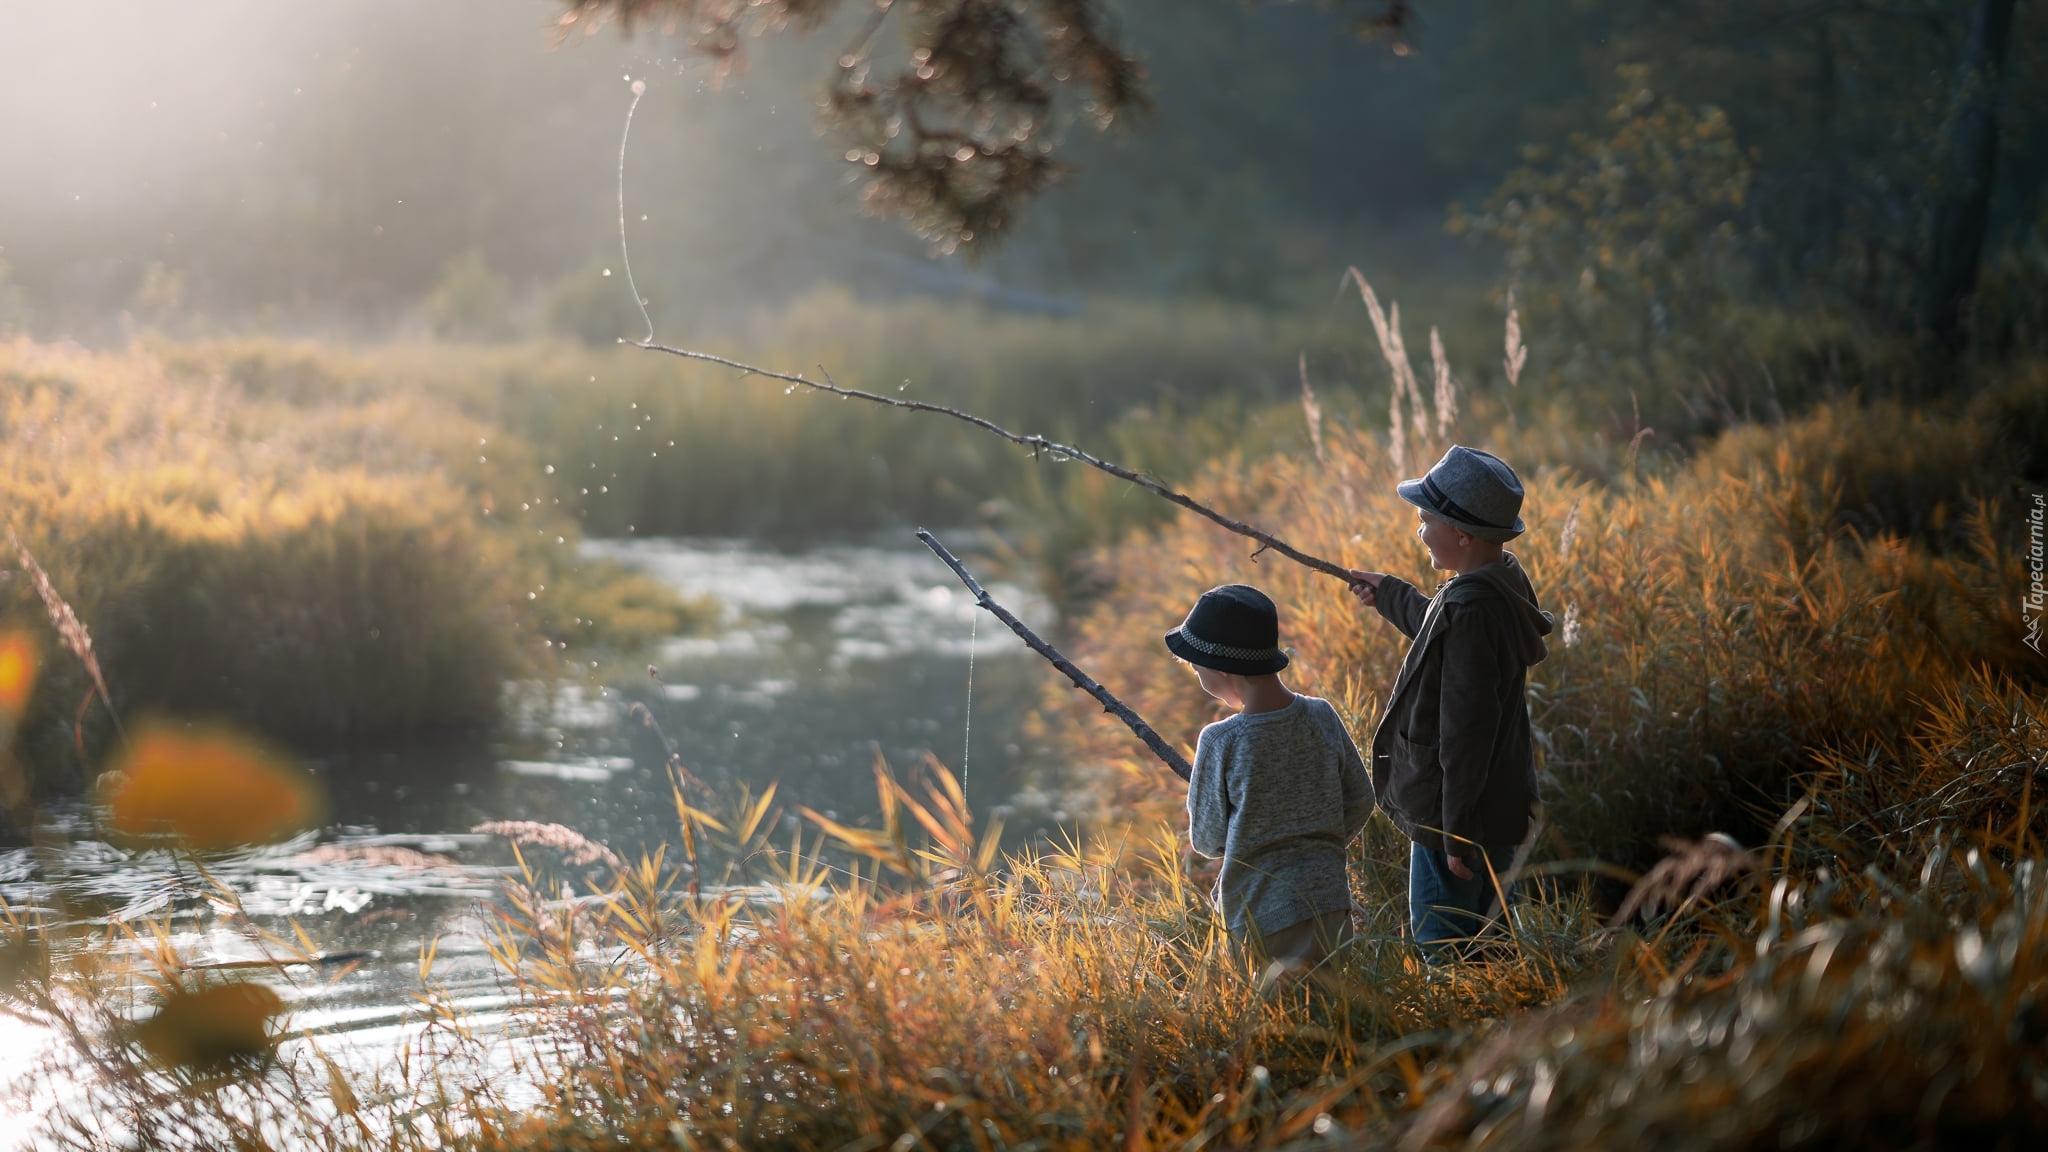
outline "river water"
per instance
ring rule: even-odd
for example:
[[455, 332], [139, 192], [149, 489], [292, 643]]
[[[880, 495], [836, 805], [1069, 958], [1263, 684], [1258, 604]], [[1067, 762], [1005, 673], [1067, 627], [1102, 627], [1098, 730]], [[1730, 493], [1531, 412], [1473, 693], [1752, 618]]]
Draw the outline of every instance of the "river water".
[[[632, 859], [678, 837], [667, 763], [670, 749], [711, 794], [779, 782], [778, 799], [859, 824], [877, 812], [871, 763], [878, 752], [901, 771], [934, 756], [963, 776], [976, 815], [1003, 814], [1014, 838], [1043, 834], [1068, 820], [1050, 757], [1026, 745], [1022, 721], [1054, 673], [968, 595], [939, 560], [914, 541], [832, 545], [790, 553], [732, 540], [641, 539], [586, 542], [585, 555], [632, 566], [720, 607], [717, 624], [701, 634], [668, 638], [645, 661], [598, 663], [551, 682], [507, 684], [507, 724], [485, 741], [342, 753], [314, 763], [328, 793], [332, 825], [320, 833], [215, 863], [211, 873], [236, 891], [249, 922], [289, 940], [297, 923], [324, 952], [354, 954], [350, 964], [292, 969], [274, 983], [291, 1008], [291, 1026], [346, 1063], [376, 1063], [419, 1034], [420, 947], [437, 938], [433, 980], [488, 1033], [506, 1002], [484, 944], [483, 915], [513, 862], [504, 840], [471, 831], [484, 821], [529, 820], [564, 824]], [[181, 900], [175, 864], [162, 854], [129, 854], [94, 841], [76, 816], [64, 846], [0, 852], [0, 895], [13, 907], [56, 900], [130, 922], [166, 916], [188, 962], [232, 964], [262, 957], [262, 948], [189, 888]], [[54, 1096], [13, 1090], [45, 1057], [50, 1038], [7, 1016], [0, 1019], [0, 1147], [20, 1147]], [[1041, 632], [1053, 622], [1049, 603], [1027, 584], [982, 576], [991, 595]], [[644, 704], [654, 726], [628, 714]]]

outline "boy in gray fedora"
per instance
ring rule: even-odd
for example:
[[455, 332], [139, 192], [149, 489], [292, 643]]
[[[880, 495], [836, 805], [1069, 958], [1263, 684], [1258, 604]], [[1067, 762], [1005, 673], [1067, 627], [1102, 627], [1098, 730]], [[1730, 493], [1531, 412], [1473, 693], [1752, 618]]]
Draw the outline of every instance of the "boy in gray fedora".
[[1181, 626], [1165, 634], [1164, 643], [1175, 656], [1194, 666], [1204, 691], [1240, 712], [1201, 730], [1187, 798], [1192, 849], [1204, 856], [1224, 860], [1212, 895], [1238, 948], [1290, 975], [1316, 966], [1352, 936], [1346, 846], [1369, 818], [1374, 805], [1371, 785], [1355, 744], [1335, 710], [1324, 700], [1290, 691], [1278, 677], [1289, 659], [1278, 647], [1278, 611], [1265, 594], [1247, 585], [1224, 585], [1202, 595]]
[[1398, 495], [1417, 507], [1418, 532], [1433, 568], [1455, 574], [1428, 598], [1403, 579], [1375, 572], [1355, 571], [1350, 590], [1412, 640], [1372, 742], [1372, 777], [1380, 807], [1411, 840], [1409, 914], [1411, 937], [1434, 959], [1474, 937], [1494, 910], [1498, 881], [1527, 832], [1536, 798], [1531, 730], [1525, 694], [1527, 668], [1544, 659], [1553, 617], [1540, 609], [1525, 570], [1503, 544], [1525, 531], [1519, 514], [1525, 490], [1511, 467], [1491, 453], [1454, 445], [1426, 476], [1398, 484]]

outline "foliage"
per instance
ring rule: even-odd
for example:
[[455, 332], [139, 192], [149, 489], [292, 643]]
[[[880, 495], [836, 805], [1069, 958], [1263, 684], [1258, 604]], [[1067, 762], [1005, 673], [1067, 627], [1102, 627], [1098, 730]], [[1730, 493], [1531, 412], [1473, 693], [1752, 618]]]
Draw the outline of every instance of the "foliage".
[[15, 339], [25, 335], [31, 315], [25, 290], [11, 279], [11, 268], [4, 260], [0, 260], [0, 339]]
[[218, 852], [242, 846], [277, 842], [320, 825], [325, 807], [312, 781], [283, 757], [229, 730], [190, 730], [159, 722], [140, 729], [97, 783], [97, 800], [105, 808], [108, 831], [123, 842], [146, 844], [167, 839], [194, 852]]
[[[1017, 4], [984, 0], [913, 0], [900, 6], [877, 6], [842, 55], [821, 106], [865, 184], [863, 203], [870, 211], [903, 217], [938, 250], [947, 253], [1005, 231], [1016, 203], [1037, 194], [1054, 175], [1051, 147], [1060, 125], [1054, 101], [1062, 91], [1076, 94], [1099, 129], [1143, 105], [1141, 66], [1120, 46], [1102, 9], [1087, 0], [1029, 0]], [[793, 24], [807, 30], [827, 23], [843, 5], [837, 0], [785, 0], [747, 5], [721, 0], [566, 0], [561, 35], [581, 27], [586, 34], [614, 19], [629, 33], [642, 21], [685, 33], [691, 47], [721, 62], [721, 72], [736, 67], [745, 39]], [[877, 50], [877, 35], [893, 15], [903, 52]]]
[[558, 281], [547, 294], [544, 307], [549, 327], [554, 334], [574, 339], [593, 348], [614, 345], [622, 337], [644, 335], [644, 330], [636, 329], [639, 317], [621, 280], [612, 276], [609, 268], [594, 263]]
[[[543, 472], [518, 478], [519, 502], [561, 509], [594, 534], [741, 534], [784, 540], [977, 520], [1008, 505], [1019, 528], [1059, 520], [1088, 502], [1066, 497], [1077, 471], [1027, 457], [978, 432], [935, 417], [893, 413], [630, 348], [600, 352], [543, 346], [502, 353], [411, 349], [402, 354], [424, 387], [529, 443]], [[787, 371], [824, 370], [841, 385], [961, 407], [1025, 432], [1115, 447], [1124, 463], [1182, 475], [1237, 414], [1282, 386], [1274, 366], [1291, 360], [1299, 339], [1321, 354], [1330, 342], [1246, 308], [1107, 302], [1079, 316], [1023, 316], [931, 300], [868, 304], [841, 292], [821, 292], [720, 338], [720, 352]], [[1125, 500], [1118, 507], [1135, 518], [1157, 515], [1144, 501]], [[1217, 418], [1181, 420], [1192, 409]], [[1184, 441], [1182, 427], [1205, 429]]]
[[1692, 108], [1653, 90], [1647, 69], [1632, 66], [1621, 71], [1622, 92], [1603, 135], [1576, 133], [1558, 154], [1531, 148], [1527, 164], [1507, 177], [1475, 218], [1454, 209], [1449, 227], [1493, 237], [1506, 247], [1508, 285], [1535, 334], [1529, 386], [1587, 401], [1614, 402], [1634, 394], [1651, 399], [1653, 422], [1661, 422], [1666, 393], [1693, 389], [1692, 376], [1724, 350], [1741, 347], [1734, 307], [1754, 292], [1748, 248], [1758, 239], [1744, 227], [1741, 212], [1755, 175], [1723, 112], [1713, 107]]
[[1971, 308], [1972, 341], [1979, 352], [1989, 357], [2038, 358], [2048, 354], [2048, 207], [2043, 207], [2036, 216], [2012, 241], [1991, 253], [1983, 274], [1982, 290]]
[[[565, 645], [630, 644], [692, 628], [707, 611], [617, 570], [580, 570], [567, 543], [574, 525], [562, 515], [489, 516], [490, 491], [512, 471], [538, 471], [518, 443], [457, 412], [445, 398], [407, 394], [344, 353], [250, 341], [101, 355], [18, 343], [0, 354], [0, 432], [8, 446], [0, 487], [9, 525], [88, 628], [101, 660], [120, 671], [109, 683], [115, 709], [217, 718], [291, 743], [332, 743], [492, 721], [505, 682]], [[90, 683], [70, 658], [48, 660], [21, 724], [21, 751], [45, 791], [77, 784], [80, 752], [111, 737], [102, 709], [79, 712]], [[46, 628], [47, 606], [22, 573], [0, 575], [0, 617], [13, 627]]]

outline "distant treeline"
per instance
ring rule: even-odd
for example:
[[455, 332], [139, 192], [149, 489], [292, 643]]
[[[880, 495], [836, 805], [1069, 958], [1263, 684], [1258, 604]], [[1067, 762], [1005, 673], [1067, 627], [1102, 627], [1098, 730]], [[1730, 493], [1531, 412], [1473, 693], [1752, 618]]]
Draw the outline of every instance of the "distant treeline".
[[[1680, 182], [1739, 243], [1746, 292], [1891, 319], [1913, 313], [1952, 173], [1944, 143], [1969, 88], [1966, 49], [1985, 0], [1838, 6], [1779, 0], [1613, 0], [1576, 4], [1426, 0], [1397, 52], [1356, 35], [1343, 6], [1121, 0], [1111, 6], [1124, 41], [1146, 61], [1153, 111], [1103, 137], [1075, 124], [1060, 153], [1072, 174], [1025, 210], [1021, 228], [981, 264], [932, 260], [893, 222], [861, 221], [844, 159], [811, 110], [837, 55], [841, 29], [771, 36], [748, 46], [748, 70], [720, 86], [678, 39], [596, 37], [549, 50], [548, 11], [461, 0], [387, 20], [353, 1], [221, 20], [236, 36], [182, 35], [205, 15], [191, 7], [130, 17], [114, 36], [88, 11], [41, 10], [0, 52], [0, 104], [23, 129], [0, 143], [0, 166], [15, 176], [0, 193], [0, 324], [45, 336], [116, 336], [122, 322], [188, 332], [273, 328], [387, 334], [397, 325], [486, 338], [532, 336], [542, 327], [605, 341], [640, 327], [617, 267], [615, 167], [628, 76], [650, 80], [626, 173], [638, 281], [665, 332], [703, 332], [745, 310], [836, 280], [869, 293], [980, 296], [1008, 309], [1059, 309], [1094, 293], [1214, 296], [1289, 306], [1324, 297], [1344, 263], [1361, 262], [1401, 278], [1490, 276], [1500, 249], [1444, 235], [1447, 207], [1478, 215], [1518, 163], [1553, 164], [1614, 133], [1611, 111], [1644, 90], [1724, 129], [1730, 164], [1721, 193]], [[2048, 15], [2020, 5], [2003, 47], [1985, 247], [1992, 277], [2019, 275], [2036, 226], [2048, 155]], [[117, 62], [87, 91], [65, 72], [66, 43]], [[1614, 156], [1611, 194], [1641, 201], [1643, 171]], [[1680, 211], [1669, 229], [1704, 223]]]

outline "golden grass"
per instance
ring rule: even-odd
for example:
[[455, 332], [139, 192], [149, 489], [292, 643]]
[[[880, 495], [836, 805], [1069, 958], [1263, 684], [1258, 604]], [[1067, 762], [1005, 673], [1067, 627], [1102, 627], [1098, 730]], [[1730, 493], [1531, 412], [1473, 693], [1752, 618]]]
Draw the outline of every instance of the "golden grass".
[[[421, 960], [432, 1027], [398, 1061], [348, 1068], [311, 1048], [275, 1055], [275, 1025], [252, 1056], [247, 1026], [226, 1039], [211, 1025], [166, 1039], [189, 997], [238, 995], [183, 971], [166, 935], [145, 933], [140, 968], [45, 951], [57, 930], [10, 921], [8, 1008], [35, 1019], [66, 1015], [76, 1047], [64, 1071], [95, 1086], [45, 1133], [48, 1147], [593, 1149], [602, 1147], [1003, 1149], [1291, 1147], [1308, 1140], [1403, 1148], [1739, 1148], [1761, 1144], [2021, 1147], [2048, 1130], [2038, 1076], [2048, 1057], [2040, 990], [2048, 985], [2048, 889], [2016, 823], [1936, 822], [1868, 857], [1828, 822], [1856, 787], [1820, 777], [1751, 859], [1762, 880], [1642, 922], [1604, 928], [1575, 886], [1540, 885], [1487, 954], [1470, 964], [1427, 969], [1368, 906], [1366, 938], [1304, 985], [1269, 984], [1232, 954], [1168, 825], [997, 859], [962, 807], [957, 784], [934, 764], [913, 787], [878, 769], [884, 827], [828, 830], [829, 853], [800, 833], [782, 848], [773, 794], [736, 796], [717, 814], [679, 804], [695, 865], [654, 857], [614, 869], [528, 867], [500, 902], [492, 946], [514, 998], [515, 1023], [498, 1037], [476, 1035], [431, 987], [432, 948]], [[1932, 715], [1889, 779], [1916, 790], [1968, 743], [1976, 770], [2035, 772], [2048, 756], [2048, 712], [2018, 690], [1978, 680]], [[512, 1107], [506, 1077], [479, 1060], [488, 1045], [512, 1048], [542, 1104]], [[126, 981], [159, 1006], [141, 1031], [115, 1011]], [[1365, 859], [1366, 887], [1392, 883], [1400, 865]], [[595, 895], [565, 901], [559, 884], [572, 877]], [[1981, 709], [2024, 722], [1983, 730]], [[212, 1043], [199, 1066], [179, 1054]]]
[[246, 845], [274, 843], [320, 825], [325, 804], [313, 779], [281, 756], [236, 733], [218, 729], [189, 730], [160, 723], [141, 728], [98, 782], [98, 802], [105, 806], [107, 828], [125, 843], [146, 843], [168, 839], [195, 853], [219, 852]]
[[[2040, 677], [2017, 616], [2021, 570], [2005, 459], [1979, 457], [1975, 471], [1954, 472], [1983, 433], [1882, 408], [1824, 408], [1781, 429], [1747, 429], [1689, 462], [1638, 475], [1622, 460], [1616, 484], [1600, 485], [1518, 455], [1513, 432], [1498, 447], [1523, 467], [1528, 533], [1512, 545], [1560, 625], [1529, 681], [1550, 852], [1644, 865], [1658, 835], [1727, 830], [1751, 840], [1788, 800], [1788, 781], [1816, 765], [1811, 749], [1862, 744], [1892, 752], [1925, 711], [1924, 697], [1981, 669], [2024, 678]], [[1364, 740], [1407, 643], [1336, 581], [1278, 559], [1249, 557], [1243, 543], [1189, 517], [1102, 552], [1095, 561], [1106, 595], [1075, 627], [1074, 658], [1164, 732], [1191, 740], [1215, 707], [1170, 661], [1158, 640], [1203, 589], [1233, 580], [1262, 586], [1280, 604], [1294, 687], [1330, 699]], [[1397, 474], [1370, 433], [1325, 428], [1323, 461], [1305, 453], [1214, 464], [1190, 490], [1212, 506], [1255, 511], [1253, 519], [1294, 545], [1361, 569], [1391, 571], [1430, 591], [1412, 509], [1392, 493]], [[1042, 724], [1101, 772], [1109, 810], [1162, 817], [1179, 802], [1160, 769], [1085, 708], [1054, 692]], [[1946, 508], [1920, 517], [1937, 541], [1855, 531], [1871, 518], [1843, 492], [1886, 493], [1862, 501], [1900, 504], [1924, 481]]]

